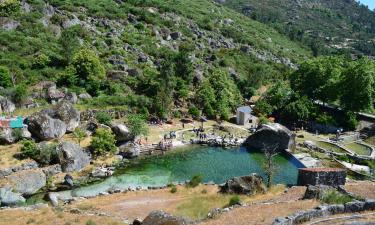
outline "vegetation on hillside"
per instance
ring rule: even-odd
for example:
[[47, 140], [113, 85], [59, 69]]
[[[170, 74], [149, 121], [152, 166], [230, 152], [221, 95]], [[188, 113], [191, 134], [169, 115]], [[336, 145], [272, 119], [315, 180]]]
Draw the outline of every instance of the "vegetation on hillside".
[[[373, 111], [375, 99], [375, 62], [364, 58], [354, 61], [341, 57], [335, 57], [329, 56], [315, 58], [302, 63], [299, 69], [292, 73], [290, 77], [290, 83], [283, 82], [279, 82], [273, 85], [261, 99], [257, 103], [255, 107], [259, 114], [268, 115], [272, 114], [287, 123], [305, 122], [314, 120], [323, 125], [341, 125], [353, 130], [357, 124], [355, 113], [363, 111]], [[331, 115], [321, 112], [317, 106], [317, 102], [324, 104], [328, 104], [341, 106], [345, 111], [344, 117], [340, 118], [333, 118]]]
[[298, 41], [310, 47], [315, 55], [335, 53], [351, 53], [375, 56], [375, 12], [370, 10], [367, 6], [359, 4], [358, 1], [352, 0], [347, 1], [339, 0], [332, 0], [328, 1], [322, 0], [303, 0], [299, 1], [289, 0], [265, 0], [261, 1], [253, 0], [226, 0], [224, 4], [260, 22], [270, 25], [280, 32], [289, 36], [291, 40]]
[[[56, 82], [59, 88], [65, 88], [78, 94], [87, 92], [95, 98], [84, 103], [90, 106], [99, 108], [106, 107], [131, 108], [135, 113], [146, 114], [153, 114], [163, 118], [179, 114], [174, 112], [178, 107], [189, 108], [196, 107], [206, 115], [213, 118], [228, 118], [229, 113], [241, 103], [242, 96], [249, 99], [261, 85], [275, 80], [284, 79], [299, 60], [310, 56], [310, 52], [269, 27], [210, 1], [198, 0], [191, 1], [159, 0], [106, 1], [102, 0], [74, 1], [50, 0], [51, 1], [34, 0], [25, 2], [15, 1], [6, 1], [1, 7], [2, 16], [6, 16], [0, 27], [0, 68], [1, 86], [5, 88], [0, 94], [11, 98], [21, 105], [28, 97], [28, 90], [41, 81], [49, 80]], [[209, 92], [207, 96], [202, 97], [204, 90]]]

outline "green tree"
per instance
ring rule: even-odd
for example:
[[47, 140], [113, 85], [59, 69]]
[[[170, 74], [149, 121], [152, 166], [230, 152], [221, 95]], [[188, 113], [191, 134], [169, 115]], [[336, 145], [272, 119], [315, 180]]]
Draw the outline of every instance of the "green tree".
[[0, 86], [4, 88], [8, 88], [12, 86], [12, 78], [10, 72], [8, 68], [4, 66], [0, 66]]
[[135, 137], [140, 135], [147, 136], [149, 132], [149, 131], [145, 116], [140, 114], [132, 114], [127, 117], [127, 124], [129, 128], [131, 134]]
[[330, 101], [334, 101], [338, 99], [339, 95], [338, 89], [339, 89], [338, 85], [341, 79], [343, 68], [343, 62], [342, 58], [329, 56], [330, 57], [320, 57], [313, 59], [307, 61], [301, 64], [300, 68], [292, 74], [291, 79], [291, 85], [294, 91], [298, 92], [301, 96], [305, 95], [314, 100], [320, 100], [326, 103]]
[[198, 105], [202, 108], [204, 113], [209, 117], [215, 117], [219, 116], [224, 119], [228, 119], [230, 114], [238, 105], [242, 104], [243, 99], [238, 89], [233, 80], [229, 77], [228, 73], [222, 70], [216, 70], [207, 78], [209, 79], [203, 82], [198, 90], [195, 98]]
[[262, 98], [256, 102], [256, 104], [254, 108], [255, 112], [257, 112], [259, 114], [267, 116], [272, 114], [273, 112], [273, 107], [268, 103], [266, 99]]
[[6, 17], [16, 13], [20, 10], [20, 1], [18, 0], [4, 0], [0, 1], [0, 17]]
[[90, 146], [90, 148], [93, 154], [97, 156], [104, 155], [108, 153], [113, 153], [115, 152], [117, 148], [115, 144], [116, 142], [115, 137], [112, 132], [113, 131], [106, 129], [102, 128], [98, 128], [100, 129], [97, 129], [92, 139]]
[[17, 85], [14, 90], [13, 93], [13, 98], [14, 102], [18, 103], [22, 103], [27, 98], [29, 93], [28, 94], [28, 89], [26, 84], [24, 83], [20, 83], [22, 84]]
[[82, 49], [74, 54], [72, 61], [71, 66], [74, 70], [74, 74], [75, 73], [79, 79], [80, 86], [84, 86], [88, 92], [92, 94], [97, 95], [101, 84], [105, 78], [105, 68], [101, 63], [99, 58], [94, 51], [87, 49]]
[[314, 113], [315, 108], [313, 103], [305, 96], [301, 97], [297, 96], [294, 101], [289, 102], [286, 106], [284, 106], [281, 113], [284, 118], [290, 121], [306, 121], [310, 119]]
[[278, 82], [270, 88], [267, 92], [265, 96], [265, 98], [267, 102], [273, 109], [273, 111], [277, 111], [283, 108], [290, 100], [292, 96], [293, 92], [290, 87], [289, 85], [284, 82]]
[[82, 140], [86, 137], [86, 132], [83, 130], [79, 128], [76, 128], [73, 133], [74, 137], [78, 140], [78, 144], [80, 145]]
[[375, 89], [375, 63], [365, 58], [352, 62], [344, 72], [343, 77], [340, 88], [342, 93], [341, 98], [341, 104], [345, 109], [349, 111], [356, 112], [367, 109], [371, 109], [373, 108]]

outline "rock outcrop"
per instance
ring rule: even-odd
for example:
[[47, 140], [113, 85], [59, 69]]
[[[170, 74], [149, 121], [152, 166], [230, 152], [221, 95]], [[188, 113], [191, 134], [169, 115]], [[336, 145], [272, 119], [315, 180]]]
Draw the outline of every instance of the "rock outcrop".
[[322, 185], [317, 186], [309, 185], [306, 190], [303, 198], [306, 199], [316, 199], [320, 200], [323, 199], [324, 196], [331, 191], [335, 191], [336, 190], [334, 187]]
[[250, 174], [252, 175], [240, 177], [236, 177], [229, 180], [224, 184], [220, 186], [220, 191], [223, 193], [234, 194], [238, 194], [253, 195], [259, 193], [264, 193], [266, 192], [266, 188], [263, 182], [263, 181], [262, 177], [256, 174]]
[[67, 172], [78, 171], [82, 169], [87, 165], [90, 163], [90, 156], [78, 145], [74, 143], [68, 142], [61, 142], [57, 147], [57, 152], [60, 164], [63, 172]]
[[60, 138], [65, 134], [67, 129], [67, 125], [62, 121], [58, 119], [55, 119], [50, 116], [44, 111], [41, 112], [37, 113], [36, 113], [27, 118], [25, 121], [31, 134], [37, 139], [41, 141], [46, 141], [51, 140], [56, 138]]
[[122, 144], [124, 145], [119, 146], [119, 154], [125, 158], [130, 159], [138, 157], [140, 154], [140, 147], [136, 144], [128, 142], [129, 143]]
[[12, 190], [26, 196], [31, 195], [36, 193], [42, 188], [46, 186], [46, 175], [40, 170], [23, 170], [25, 171], [20, 171], [12, 174], [6, 178], [6, 183], [8, 183], [8, 185], [12, 187]]
[[16, 109], [15, 104], [6, 98], [2, 96], [0, 96], [0, 114], [5, 113], [11, 113]]
[[264, 124], [260, 126], [254, 134], [247, 138], [244, 145], [252, 149], [262, 150], [267, 149], [272, 149], [276, 148], [277, 151], [282, 151], [287, 149], [291, 150], [295, 148], [295, 135], [290, 130], [283, 126], [277, 123], [267, 123], [269, 124]]
[[126, 142], [131, 140], [135, 138], [134, 137], [133, 134], [132, 136], [127, 126], [123, 124], [113, 124], [111, 127], [111, 129], [115, 136], [117, 142]]
[[9, 128], [5, 128], [1, 130], [0, 131], [0, 144], [11, 144], [16, 142], [20, 140], [21, 139], [29, 139], [31, 138], [31, 134], [28, 130], [27, 128], [13, 129]]
[[41, 141], [51, 140], [56, 138], [60, 138], [67, 132], [73, 132], [75, 128], [79, 126], [80, 122], [80, 115], [79, 111], [74, 108], [72, 104], [66, 101], [61, 101], [63, 102], [58, 103], [54, 108], [41, 111], [32, 115], [25, 120], [25, 122], [28, 126], [28, 128], [32, 135]]
[[189, 222], [182, 218], [171, 215], [162, 211], [153, 211], [143, 220], [142, 225], [185, 225], [189, 224]]
[[68, 128], [66, 128], [68, 132], [72, 132], [79, 126], [80, 122], [80, 112], [76, 109], [75, 109], [71, 103], [66, 101], [61, 101], [63, 102], [58, 103], [54, 109], [54, 114], [53, 118], [55, 118], [59, 119], [65, 123], [67, 127]]
[[0, 188], [0, 206], [15, 206], [26, 201], [25, 199], [21, 194], [12, 192], [11, 187], [2, 187], [4, 188]]

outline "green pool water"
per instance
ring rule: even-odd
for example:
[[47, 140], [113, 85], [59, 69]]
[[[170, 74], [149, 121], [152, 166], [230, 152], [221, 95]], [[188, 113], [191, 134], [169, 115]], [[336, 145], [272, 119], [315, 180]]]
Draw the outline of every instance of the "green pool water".
[[[190, 147], [187, 149], [183, 149], [161, 156], [144, 159], [135, 160], [128, 166], [117, 171], [115, 176], [109, 178], [101, 182], [63, 193], [73, 196], [92, 196], [102, 192], [106, 191], [110, 188], [121, 189], [126, 189], [130, 187], [144, 187], [161, 186], [176, 182], [180, 182], [188, 180], [193, 176], [199, 174], [203, 176], [204, 182], [213, 182], [219, 184], [233, 177], [247, 175], [253, 173], [257, 173], [264, 176], [262, 165], [265, 160], [263, 153], [253, 151], [249, 151], [245, 148], [238, 148], [226, 149], [214, 147]], [[293, 158], [282, 154], [275, 157], [275, 161], [277, 165], [277, 171], [274, 179], [274, 183], [295, 184], [297, 180], [298, 167], [304, 167]]]

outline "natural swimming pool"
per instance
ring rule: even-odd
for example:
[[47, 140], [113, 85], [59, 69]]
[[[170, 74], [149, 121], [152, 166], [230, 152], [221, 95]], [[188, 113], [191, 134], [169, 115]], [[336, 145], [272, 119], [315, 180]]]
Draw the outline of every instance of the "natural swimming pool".
[[[156, 156], [149, 158], [133, 160], [126, 168], [119, 169], [114, 176], [107, 179], [101, 182], [61, 193], [65, 195], [78, 196], [93, 196], [106, 191], [111, 188], [124, 190], [123, 189], [139, 187], [156, 187], [165, 185], [176, 182], [183, 182], [198, 174], [202, 176], [204, 182], [212, 182], [219, 184], [224, 182], [232, 177], [248, 175], [252, 173], [257, 173], [264, 176], [263, 165], [265, 158], [263, 153], [249, 150], [243, 147], [227, 149], [216, 147], [210, 147], [190, 146], [183, 149], [177, 150], [162, 156]], [[293, 158], [284, 154], [280, 154], [275, 157], [275, 161], [277, 165], [276, 173], [273, 179], [274, 183], [291, 184], [297, 184], [298, 167], [299, 168], [304, 166]]]

